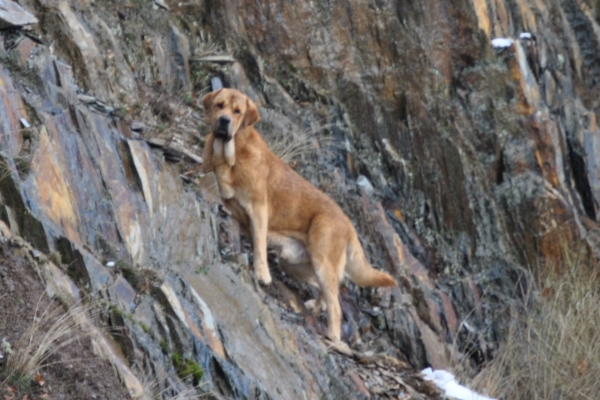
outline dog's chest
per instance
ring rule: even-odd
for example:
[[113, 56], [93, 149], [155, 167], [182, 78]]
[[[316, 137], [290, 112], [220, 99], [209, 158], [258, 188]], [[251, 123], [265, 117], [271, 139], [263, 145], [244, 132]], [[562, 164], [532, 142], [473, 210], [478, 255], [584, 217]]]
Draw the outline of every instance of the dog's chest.
[[233, 185], [232, 167], [226, 164], [222, 164], [215, 168], [215, 173], [219, 187], [220, 194], [223, 199], [231, 199], [235, 197], [235, 189]]
[[248, 157], [248, 152], [241, 152], [241, 154], [237, 154], [238, 150], [233, 139], [226, 142], [220, 139], [216, 139], [213, 145], [213, 161], [214, 169], [219, 187], [221, 197], [227, 200], [235, 198], [242, 204], [248, 203], [250, 197], [249, 193], [256, 189], [255, 186], [260, 179], [257, 175], [257, 164], [252, 162], [252, 157]]

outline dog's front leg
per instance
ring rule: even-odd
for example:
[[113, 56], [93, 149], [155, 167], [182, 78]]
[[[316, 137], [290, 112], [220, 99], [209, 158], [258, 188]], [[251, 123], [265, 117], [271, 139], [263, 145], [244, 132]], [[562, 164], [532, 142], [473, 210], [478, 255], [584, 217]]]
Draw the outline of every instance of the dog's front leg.
[[268, 266], [267, 257], [267, 242], [268, 220], [268, 209], [266, 201], [258, 203], [252, 205], [248, 211], [251, 225], [254, 251], [254, 268], [256, 276], [259, 282], [266, 285], [270, 284], [272, 280]]
[[232, 184], [233, 180], [232, 176], [231, 169], [227, 164], [222, 164], [215, 169], [216, 176], [220, 194], [221, 198], [226, 200], [231, 199], [235, 196], [235, 190]]

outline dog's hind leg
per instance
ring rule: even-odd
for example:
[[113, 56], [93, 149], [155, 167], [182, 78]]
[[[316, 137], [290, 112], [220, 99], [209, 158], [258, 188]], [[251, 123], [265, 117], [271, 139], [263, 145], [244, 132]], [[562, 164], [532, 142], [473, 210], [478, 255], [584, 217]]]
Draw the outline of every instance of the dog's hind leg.
[[314, 316], [318, 316], [320, 315], [327, 310], [327, 307], [324, 298], [321, 291], [320, 290], [318, 296], [316, 299], [312, 299], [305, 302], [304, 305]]
[[345, 238], [333, 230], [329, 221], [325, 218], [316, 217], [313, 221], [309, 230], [307, 245], [316, 278], [319, 285], [320, 295], [326, 306], [328, 315], [328, 327], [327, 334], [328, 338], [335, 342], [341, 341], [341, 328], [342, 314], [338, 295], [340, 282], [343, 276], [343, 271], [346, 261], [345, 242]]
[[316, 257], [313, 262], [320, 265], [314, 269], [316, 269], [316, 274], [320, 289], [320, 293], [319, 297], [323, 299], [327, 309], [328, 319], [327, 337], [334, 341], [339, 341], [341, 338], [341, 324], [342, 316], [341, 309], [338, 297], [339, 289], [339, 281], [328, 261]]

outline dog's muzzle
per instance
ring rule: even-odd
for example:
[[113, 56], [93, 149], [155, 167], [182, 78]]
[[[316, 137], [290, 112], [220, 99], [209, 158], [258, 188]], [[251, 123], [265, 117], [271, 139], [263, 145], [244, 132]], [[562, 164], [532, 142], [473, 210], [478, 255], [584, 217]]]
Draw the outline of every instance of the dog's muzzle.
[[231, 119], [226, 116], [222, 116], [217, 119], [216, 125], [214, 131], [215, 137], [222, 139], [226, 142], [230, 141], [232, 139], [231, 126]]

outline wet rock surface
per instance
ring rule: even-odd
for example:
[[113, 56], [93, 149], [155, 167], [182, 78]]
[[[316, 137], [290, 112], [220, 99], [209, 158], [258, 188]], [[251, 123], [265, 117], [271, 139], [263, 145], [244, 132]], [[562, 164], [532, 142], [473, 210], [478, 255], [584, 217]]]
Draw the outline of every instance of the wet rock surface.
[[[174, 396], [192, 389], [216, 398], [431, 398], [437, 395], [413, 372], [424, 367], [447, 368], [459, 361], [474, 369], [494, 354], [503, 333], [508, 301], [521, 295], [528, 284], [530, 270], [561, 262], [563, 247], [578, 248], [592, 258], [597, 257], [599, 185], [596, 56], [599, 40], [596, 8], [575, 2], [496, 2], [493, 9], [483, 0], [428, 1], [419, 3], [363, 2], [285, 2], [234, 0], [211, 2], [112, 3], [62, 0], [21, 2], [40, 22], [25, 30], [16, 28], [0, 31], [0, 219], [40, 257], [51, 261], [38, 268], [49, 294], [91, 298], [111, 305], [102, 315], [103, 322], [120, 330], [96, 340], [133, 397]], [[267, 289], [256, 285], [250, 268], [252, 257], [249, 244], [219, 202], [214, 177], [201, 174], [203, 138], [208, 130], [197, 102], [215, 79], [245, 92], [259, 105], [262, 119], [257, 126], [275, 152], [311, 182], [334, 198], [352, 219], [371, 262], [399, 280], [398, 289], [363, 290], [347, 284], [339, 295], [344, 314], [343, 337], [355, 352], [352, 356], [329, 353], [320, 339], [326, 319], [310, 315], [302, 304], [316, 295], [312, 289], [285, 276], [270, 257], [275, 283]], [[494, 38], [510, 38], [505, 47], [492, 47]], [[155, 383], [151, 388], [140, 383], [148, 375]]]

